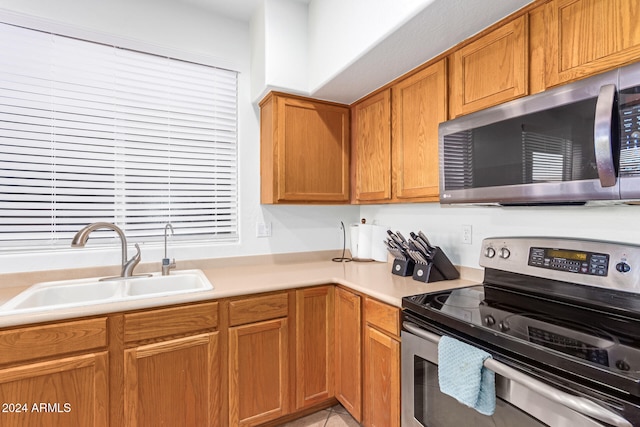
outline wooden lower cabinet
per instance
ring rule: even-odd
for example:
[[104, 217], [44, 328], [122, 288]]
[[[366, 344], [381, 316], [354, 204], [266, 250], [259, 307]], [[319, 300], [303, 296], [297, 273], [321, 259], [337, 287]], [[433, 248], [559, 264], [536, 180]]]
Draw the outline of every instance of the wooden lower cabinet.
[[288, 387], [288, 326], [287, 318], [259, 322], [229, 328], [229, 359], [228, 363], [229, 385], [229, 426], [254, 426], [283, 416], [288, 413], [289, 392]]
[[365, 333], [364, 399], [364, 414], [363, 425], [367, 427], [395, 427], [400, 425], [400, 342], [396, 339], [382, 333], [370, 326], [365, 326]]
[[334, 318], [333, 314], [334, 294], [334, 285], [303, 289], [296, 291], [296, 348], [295, 367], [296, 389], [296, 410], [311, 406], [325, 401], [334, 396], [334, 368], [333, 364], [334, 344]]
[[336, 288], [335, 297], [335, 336], [335, 395], [338, 400], [359, 423], [362, 419], [362, 345], [361, 332], [362, 328], [361, 297], [342, 288]]
[[401, 316], [398, 308], [365, 296], [364, 309], [365, 313], [364, 338], [364, 377], [363, 386], [364, 390], [363, 403], [364, 410], [363, 423], [364, 427], [395, 427], [400, 425], [400, 328]]
[[125, 381], [124, 385], [126, 426], [190, 426], [219, 427], [220, 378], [218, 360], [218, 332], [212, 332], [140, 346], [125, 351]]
[[108, 352], [97, 352], [6, 368], [0, 370], [0, 425], [4, 427], [19, 426], [59, 427], [80, 426], [106, 427], [108, 423], [108, 407], [109, 403], [108, 382]]
[[85, 426], [92, 427], [195, 426], [212, 427], [274, 425], [338, 401], [364, 426], [399, 426], [399, 309], [338, 286], [327, 285], [223, 300], [112, 314], [106, 317], [84, 319], [0, 330], [0, 426]]

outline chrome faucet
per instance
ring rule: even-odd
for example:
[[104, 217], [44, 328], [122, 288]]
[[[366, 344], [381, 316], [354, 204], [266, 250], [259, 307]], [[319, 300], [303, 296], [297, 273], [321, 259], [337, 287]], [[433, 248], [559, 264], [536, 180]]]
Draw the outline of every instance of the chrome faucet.
[[[124, 278], [129, 278], [134, 276], [133, 271], [141, 259], [141, 252], [138, 244], [136, 242], [135, 246], [138, 253], [129, 260], [127, 260], [127, 245], [126, 238], [123, 231], [117, 226], [111, 223], [103, 222], [97, 222], [88, 225], [79, 230], [73, 238], [71, 245], [73, 247], [84, 247], [89, 237], [90, 233], [98, 229], [109, 229], [115, 231], [118, 235], [121, 241], [122, 264], [121, 277]], [[113, 278], [105, 278], [108, 279], [115, 279]]]
[[176, 267], [175, 259], [170, 260], [167, 255], [167, 232], [169, 228], [174, 236], [174, 230], [171, 224], [167, 223], [165, 227], [164, 234], [164, 257], [162, 261], [162, 275], [165, 276], [170, 274], [170, 270]]

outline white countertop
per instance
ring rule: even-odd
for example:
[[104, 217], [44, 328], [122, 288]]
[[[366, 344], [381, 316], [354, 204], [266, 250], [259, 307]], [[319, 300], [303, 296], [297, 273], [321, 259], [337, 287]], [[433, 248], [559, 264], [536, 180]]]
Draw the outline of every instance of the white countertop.
[[[214, 290], [169, 296], [96, 304], [64, 309], [55, 309], [34, 313], [0, 313], [0, 327], [12, 326], [148, 308], [184, 303], [210, 300], [332, 283], [342, 285], [400, 308], [402, 297], [406, 296], [467, 286], [480, 283], [482, 279], [482, 270], [460, 267], [461, 279], [427, 283], [418, 282], [409, 277], [402, 277], [391, 274], [391, 263], [369, 262], [332, 262], [323, 253], [321, 259], [317, 256], [307, 257], [316, 259], [300, 260], [301, 256], [291, 256], [289, 261], [285, 255], [274, 257], [256, 257], [255, 262], [248, 262], [254, 258], [183, 262], [185, 269], [200, 268], [213, 285]], [[27, 278], [13, 275], [6, 277], [0, 276], [0, 305], [29, 287], [34, 276]], [[58, 280], [65, 275], [61, 271], [48, 274], [42, 273], [37, 274], [38, 281]], [[99, 269], [99, 276], [109, 275]], [[179, 261], [179, 269], [183, 267]]]

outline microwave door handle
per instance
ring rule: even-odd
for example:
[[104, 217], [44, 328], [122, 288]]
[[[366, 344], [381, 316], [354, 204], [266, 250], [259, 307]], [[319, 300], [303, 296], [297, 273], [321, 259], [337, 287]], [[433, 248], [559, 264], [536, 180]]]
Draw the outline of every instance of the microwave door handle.
[[615, 162], [613, 154], [612, 128], [613, 124], [612, 115], [615, 104], [616, 88], [612, 83], [601, 87], [596, 104], [594, 123], [594, 149], [596, 161], [596, 165], [600, 182], [602, 187], [613, 187], [616, 183], [616, 173]]
[[[571, 409], [577, 412], [618, 427], [634, 427], [631, 423], [620, 416], [587, 399], [564, 392], [548, 385], [534, 378], [491, 358], [484, 360], [484, 366], [505, 378], [518, 383], [527, 388], [553, 401]], [[440, 340], [440, 336], [425, 330], [413, 323], [405, 321], [403, 324], [404, 329], [416, 335], [433, 343], [438, 344]]]

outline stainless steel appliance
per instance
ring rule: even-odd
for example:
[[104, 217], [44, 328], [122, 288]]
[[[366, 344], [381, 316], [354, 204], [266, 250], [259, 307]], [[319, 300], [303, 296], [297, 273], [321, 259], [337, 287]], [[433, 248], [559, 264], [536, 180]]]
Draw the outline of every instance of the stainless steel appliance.
[[442, 123], [439, 128], [440, 170], [440, 203], [536, 204], [545, 203], [580, 203], [591, 201], [640, 199], [640, 63], [632, 65], [534, 95], [515, 100], [495, 107]]
[[[490, 238], [483, 241], [480, 263], [485, 269], [483, 285], [418, 295], [403, 298], [402, 365], [402, 427], [483, 426], [640, 426], [640, 246], [598, 241], [552, 238]], [[482, 415], [438, 391], [437, 342], [445, 334], [491, 353], [492, 359], [485, 360], [485, 366], [496, 373], [497, 409], [492, 417]]]

